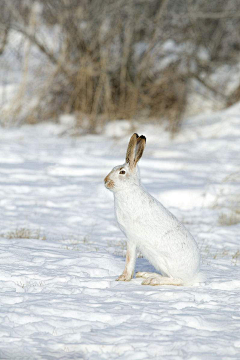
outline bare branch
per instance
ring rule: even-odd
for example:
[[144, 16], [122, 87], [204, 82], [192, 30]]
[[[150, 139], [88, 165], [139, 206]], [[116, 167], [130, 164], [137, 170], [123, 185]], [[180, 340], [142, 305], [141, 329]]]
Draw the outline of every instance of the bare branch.
[[8, 26], [6, 27], [5, 28], [3, 34], [3, 38], [1, 42], [0, 51], [0, 55], [2, 55], [4, 51], [7, 44], [8, 37], [9, 31], [9, 26]]

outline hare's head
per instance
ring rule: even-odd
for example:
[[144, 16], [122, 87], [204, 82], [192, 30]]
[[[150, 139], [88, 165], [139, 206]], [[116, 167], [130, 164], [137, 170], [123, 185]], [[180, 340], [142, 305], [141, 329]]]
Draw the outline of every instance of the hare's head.
[[139, 136], [135, 132], [130, 139], [127, 150], [126, 155], [126, 162], [122, 165], [117, 166], [113, 168], [111, 172], [105, 177], [104, 181], [106, 188], [114, 192], [121, 190], [127, 189], [132, 184], [139, 185], [140, 181], [137, 165], [138, 162], [142, 156], [146, 143], [146, 139], [144, 135]]

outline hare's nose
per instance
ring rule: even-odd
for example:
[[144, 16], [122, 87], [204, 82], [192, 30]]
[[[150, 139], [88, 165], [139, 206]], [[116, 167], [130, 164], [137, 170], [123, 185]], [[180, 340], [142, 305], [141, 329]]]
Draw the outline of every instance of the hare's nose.
[[107, 175], [104, 180], [105, 185], [107, 189], [113, 189], [115, 185], [114, 186], [114, 181], [110, 179], [109, 175]]

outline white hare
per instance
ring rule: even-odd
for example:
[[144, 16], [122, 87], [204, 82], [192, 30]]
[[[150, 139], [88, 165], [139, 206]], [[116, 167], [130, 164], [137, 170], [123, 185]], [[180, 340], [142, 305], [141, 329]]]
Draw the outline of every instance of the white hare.
[[114, 193], [115, 214], [120, 228], [127, 237], [127, 245], [126, 264], [123, 273], [117, 280], [122, 281], [129, 281], [133, 277], [136, 259], [136, 252], [138, 248], [143, 255], [161, 274], [142, 272], [137, 272], [136, 277], [144, 278], [143, 285], [181, 285], [192, 284], [200, 279], [199, 272], [200, 256], [197, 244], [193, 237], [183, 225], [157, 200], [148, 193], [141, 184], [138, 168], [137, 164], [141, 157], [145, 148], [146, 140], [145, 136], [141, 135], [140, 138], [135, 132], [130, 139], [126, 155], [126, 160], [125, 164], [114, 167], [104, 180], [106, 188], [110, 190]]

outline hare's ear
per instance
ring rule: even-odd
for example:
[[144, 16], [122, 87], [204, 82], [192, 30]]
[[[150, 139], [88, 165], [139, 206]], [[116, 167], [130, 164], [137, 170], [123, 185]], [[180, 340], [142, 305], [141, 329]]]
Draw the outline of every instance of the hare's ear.
[[138, 161], [139, 161], [142, 156], [143, 153], [145, 148], [146, 142], [146, 137], [143, 135], [141, 135], [137, 140], [136, 153], [134, 161], [134, 166], [136, 166]]
[[127, 163], [132, 167], [134, 166], [135, 154], [137, 143], [138, 138], [139, 138], [138, 134], [134, 133], [131, 137], [129, 142], [126, 154], [126, 163]]

